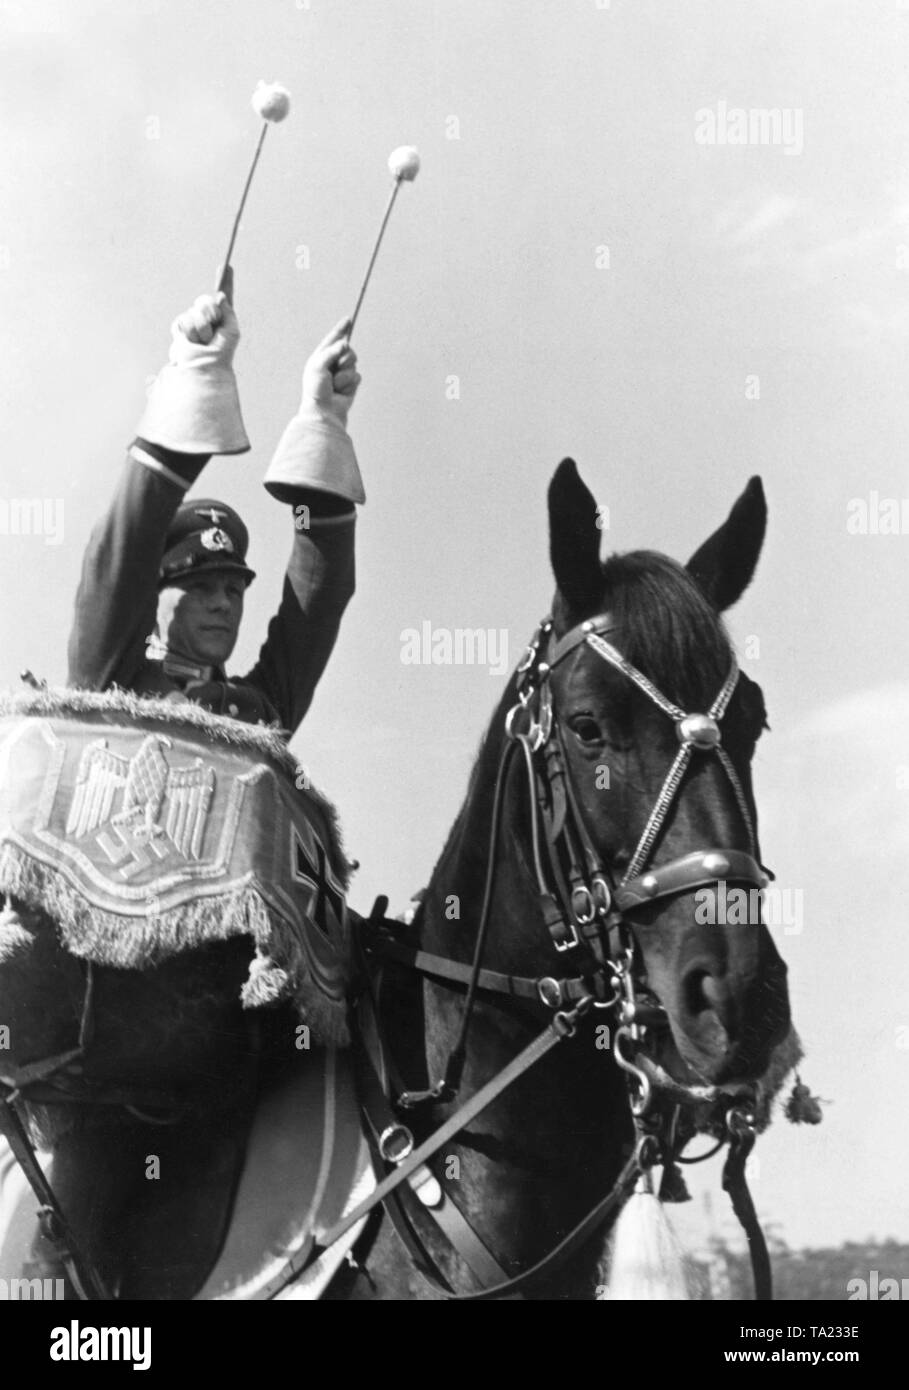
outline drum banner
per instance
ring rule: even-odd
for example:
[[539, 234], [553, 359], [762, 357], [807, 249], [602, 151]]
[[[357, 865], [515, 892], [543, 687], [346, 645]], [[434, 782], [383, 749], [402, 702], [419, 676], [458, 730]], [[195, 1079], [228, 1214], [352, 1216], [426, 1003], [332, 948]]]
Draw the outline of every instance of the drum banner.
[[48, 914], [56, 922], [65, 946], [79, 957], [112, 967], [142, 969], [184, 950], [246, 932], [257, 947], [242, 997], [246, 1007], [292, 998], [320, 1042], [345, 1043], [349, 932], [345, 893], [348, 870], [330, 803], [309, 787], [277, 731], [240, 724], [197, 708], [115, 692], [46, 691], [0, 698], [0, 891]]

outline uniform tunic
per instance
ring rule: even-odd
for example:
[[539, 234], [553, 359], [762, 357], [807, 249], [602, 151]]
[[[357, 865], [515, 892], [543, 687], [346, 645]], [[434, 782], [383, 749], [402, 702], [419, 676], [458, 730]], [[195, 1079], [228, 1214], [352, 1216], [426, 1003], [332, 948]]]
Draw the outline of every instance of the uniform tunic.
[[167, 661], [151, 659], [145, 649], [155, 626], [160, 569], [166, 534], [186, 490], [200, 474], [208, 458], [178, 454], [138, 439], [131, 449], [110, 506], [93, 531], [85, 554], [69, 645], [69, 686], [100, 691], [116, 686], [141, 694], [165, 697], [176, 692], [214, 712], [249, 722], [278, 723], [291, 736], [306, 714], [337, 637], [341, 616], [355, 588], [354, 542], [355, 509], [327, 494], [299, 493], [309, 508], [308, 529], [295, 529], [280, 602], [254, 666], [244, 677], [228, 677], [216, 667], [201, 681], [188, 680]]

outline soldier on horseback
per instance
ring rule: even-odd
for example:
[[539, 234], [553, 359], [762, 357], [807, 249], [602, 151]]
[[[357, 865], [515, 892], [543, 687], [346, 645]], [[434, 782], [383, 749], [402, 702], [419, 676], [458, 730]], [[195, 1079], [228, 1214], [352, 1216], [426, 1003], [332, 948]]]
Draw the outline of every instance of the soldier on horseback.
[[[189, 702], [217, 715], [293, 735], [306, 713], [333, 648], [344, 610], [354, 591], [355, 504], [366, 500], [346, 420], [360, 382], [344, 319], [318, 345], [304, 367], [300, 407], [281, 438], [265, 483], [272, 495], [292, 509], [292, 543], [280, 600], [252, 670], [237, 678], [224, 671], [236, 644], [247, 587], [256, 576], [247, 563], [248, 531], [235, 509], [214, 498], [185, 499], [213, 453], [236, 454], [249, 450], [232, 364], [240, 336], [228, 273], [218, 294], [202, 296], [173, 323], [169, 361], [155, 381], [117, 488], [86, 549], [69, 644], [68, 686], [83, 691], [125, 691], [182, 705]], [[271, 1023], [248, 1032], [237, 1000], [254, 944], [245, 934], [219, 943], [218, 959], [203, 949], [148, 973], [98, 970], [94, 978], [101, 1009], [131, 987], [151, 991], [142, 1007], [167, 1004], [174, 1016], [213, 1037], [197, 1042], [203, 1070], [217, 1053], [237, 1094], [218, 1100], [217, 1122], [194, 1131], [189, 1121], [159, 1131], [156, 1148], [167, 1156], [171, 1192], [182, 1187], [187, 1208], [208, 1189], [202, 1167], [215, 1136], [223, 1151], [218, 1162], [235, 1170], [244, 1141], [246, 1097], [270, 1043], [281, 1065], [293, 1047], [299, 1016], [290, 1005], [269, 1012]], [[86, 1250], [107, 1239], [142, 1200], [145, 1123], [113, 1129], [96, 1150], [99, 1132], [79, 1115], [55, 1145], [54, 1187]], [[42, 930], [43, 914], [10, 894], [0, 915], [7, 950], [55, 949], [56, 935]], [[42, 1229], [32, 1244], [31, 1270], [60, 1272], [61, 1246]], [[6, 1187], [12, 1202], [21, 1184], [10, 1165], [7, 1140], [0, 1134], [0, 1249], [4, 1239]], [[83, 1174], [105, 1165], [105, 1205], [80, 1214]], [[334, 931], [318, 947], [331, 969], [331, 949], [342, 950], [345, 933]], [[211, 1264], [210, 1253], [178, 1288], [192, 1290]], [[112, 1287], [119, 1285], [119, 1255], [109, 1267], [102, 1256], [99, 1265]], [[191, 1177], [197, 1143], [199, 1172], [194, 1196]], [[190, 1175], [179, 1171], [181, 1154]]]

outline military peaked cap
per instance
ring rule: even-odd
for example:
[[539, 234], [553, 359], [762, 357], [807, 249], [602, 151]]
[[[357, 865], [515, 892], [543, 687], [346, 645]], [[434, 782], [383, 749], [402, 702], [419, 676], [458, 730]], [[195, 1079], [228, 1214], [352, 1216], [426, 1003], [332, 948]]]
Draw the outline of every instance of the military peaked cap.
[[205, 498], [185, 501], [179, 508], [167, 533], [158, 584], [164, 586], [177, 580], [198, 574], [230, 571], [243, 577], [248, 586], [256, 574], [245, 563], [249, 539], [247, 528], [235, 511], [219, 500]]

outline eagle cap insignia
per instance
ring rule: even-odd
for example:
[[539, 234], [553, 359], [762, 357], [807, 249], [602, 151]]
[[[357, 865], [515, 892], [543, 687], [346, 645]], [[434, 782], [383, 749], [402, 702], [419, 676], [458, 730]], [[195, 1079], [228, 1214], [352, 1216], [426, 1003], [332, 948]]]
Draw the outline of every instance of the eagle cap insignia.
[[216, 526], [228, 517], [228, 513], [222, 509], [218, 509], [214, 507], [208, 508], [198, 508], [194, 509], [194, 514], [210, 520]]
[[224, 551], [233, 553], [235, 549], [234, 543], [228, 533], [221, 528], [216, 526], [202, 532], [200, 537], [202, 545], [209, 551]]

